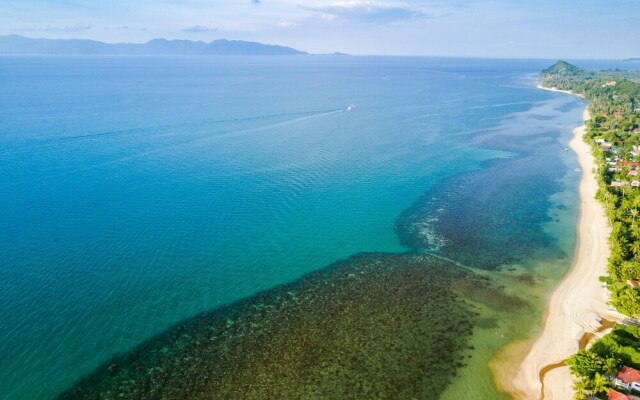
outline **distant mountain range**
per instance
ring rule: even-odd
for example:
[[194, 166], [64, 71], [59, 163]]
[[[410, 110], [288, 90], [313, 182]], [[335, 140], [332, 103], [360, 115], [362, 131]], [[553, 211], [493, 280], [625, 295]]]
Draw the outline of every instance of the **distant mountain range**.
[[138, 44], [126, 43], [111, 44], [92, 40], [78, 39], [34, 39], [16, 35], [0, 36], [0, 54], [45, 54], [104, 55], [301, 55], [309, 54], [292, 48], [276, 45], [270, 45], [254, 42], [219, 39], [208, 43], [201, 41], [154, 39], [145, 43]]

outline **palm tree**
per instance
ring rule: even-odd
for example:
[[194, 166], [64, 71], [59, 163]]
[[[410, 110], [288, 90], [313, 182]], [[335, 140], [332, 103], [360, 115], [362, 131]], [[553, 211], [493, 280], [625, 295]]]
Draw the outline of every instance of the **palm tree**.
[[637, 296], [633, 288], [623, 283], [624, 286], [617, 293], [617, 297], [621, 302], [635, 303], [638, 301]]
[[638, 258], [640, 255], [640, 240], [634, 240], [629, 246], [630, 251], [633, 253], [636, 258]]
[[636, 226], [635, 226], [631, 228], [631, 233], [632, 237], [636, 240], [640, 240], [640, 227]]
[[587, 378], [586, 378], [579, 380], [574, 383], [573, 388], [575, 392], [574, 398], [577, 400], [585, 400], [588, 398], [585, 394], [586, 391], [589, 390], [589, 386], [587, 382]]
[[610, 381], [603, 375], [598, 374], [600, 373], [596, 373], [594, 377], [591, 382], [592, 382], [592, 395], [596, 395], [600, 393], [605, 392], [610, 386]]
[[584, 377], [582, 380], [575, 382], [573, 387], [576, 392], [575, 399], [586, 399], [587, 396], [594, 396], [600, 393], [604, 392], [609, 388], [610, 384], [609, 380], [604, 376], [596, 372], [593, 378]]
[[605, 361], [604, 370], [606, 375], [611, 375], [615, 374], [618, 370], [620, 362], [620, 361], [614, 358], [607, 358]]

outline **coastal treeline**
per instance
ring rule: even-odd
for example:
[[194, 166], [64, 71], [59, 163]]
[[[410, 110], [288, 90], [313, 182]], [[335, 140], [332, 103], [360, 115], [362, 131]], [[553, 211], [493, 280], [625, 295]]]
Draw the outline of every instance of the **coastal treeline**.
[[[608, 275], [602, 278], [611, 294], [611, 304], [621, 313], [633, 318], [640, 316], [640, 210], [640, 82], [640, 71], [588, 71], [560, 60], [549, 68], [542, 71], [543, 86], [571, 92], [588, 100], [591, 117], [586, 123], [584, 140], [592, 146], [597, 172], [598, 189], [596, 198], [603, 204], [608, 221], [612, 229], [609, 239], [610, 255], [608, 262]], [[579, 378], [575, 386], [577, 398], [603, 393], [613, 386], [613, 376], [622, 366], [640, 368], [640, 330], [633, 326], [617, 326], [613, 331], [594, 344], [587, 350], [581, 350], [567, 361], [572, 373]]]
[[571, 372], [580, 378], [576, 383], [575, 388], [578, 394], [577, 398], [586, 398], [586, 395], [594, 395], [604, 392], [612, 386], [610, 377], [615, 375], [623, 365], [634, 368], [640, 368], [640, 328], [632, 326], [617, 325], [613, 331], [594, 343], [589, 349], [581, 349], [567, 360]]
[[597, 177], [599, 186], [597, 197], [603, 204], [612, 230], [609, 240], [611, 253], [608, 268], [608, 276], [605, 280], [612, 295], [612, 303], [621, 313], [635, 317], [640, 316], [640, 289], [638, 285], [640, 274], [640, 175], [640, 84], [625, 78], [616, 78], [617, 71], [592, 72], [581, 69], [565, 62], [559, 62], [542, 72], [544, 86], [570, 91], [582, 96], [590, 102], [589, 109], [592, 118], [586, 122], [585, 140], [592, 145], [597, 167]]

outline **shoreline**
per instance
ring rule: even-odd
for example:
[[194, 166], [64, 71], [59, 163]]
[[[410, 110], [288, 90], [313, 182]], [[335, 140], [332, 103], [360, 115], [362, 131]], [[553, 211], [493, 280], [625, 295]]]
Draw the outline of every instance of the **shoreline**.
[[[554, 92], [567, 94], [575, 96], [581, 99], [586, 101], [585, 97], [583, 95], [574, 93], [572, 91], [566, 90], [562, 90], [554, 88], [549, 88], [545, 87], [540, 84], [536, 85], [536, 87], [541, 90], [544, 90]], [[589, 119], [590, 119], [590, 115], [588, 112], [588, 105], [587, 108], [583, 113], [583, 122]], [[584, 123], [583, 125], [576, 128], [577, 129], [583, 127], [584, 127]], [[591, 154], [590, 151], [589, 154]], [[574, 132], [575, 134], [575, 129]]]
[[[542, 329], [537, 337], [529, 342], [530, 348], [517, 370], [515, 378], [506, 389], [514, 398], [536, 400], [541, 399], [568, 400], [573, 398], [573, 378], [563, 361], [580, 348], [580, 340], [586, 335], [598, 333], [600, 336], [606, 333], [601, 328], [603, 319], [615, 319], [615, 314], [610, 312], [607, 304], [608, 294], [598, 278], [607, 272], [607, 261], [609, 254], [608, 240], [610, 229], [602, 205], [594, 198], [598, 187], [593, 170], [595, 165], [590, 146], [582, 139], [587, 126], [583, 124], [575, 128], [569, 146], [576, 154], [581, 169], [583, 173], [579, 186], [580, 209], [576, 229], [577, 233], [575, 250], [571, 268], [550, 295], [544, 316]], [[547, 88], [538, 85], [539, 89], [575, 95], [573, 92]], [[583, 121], [590, 119], [587, 105], [583, 113]]]

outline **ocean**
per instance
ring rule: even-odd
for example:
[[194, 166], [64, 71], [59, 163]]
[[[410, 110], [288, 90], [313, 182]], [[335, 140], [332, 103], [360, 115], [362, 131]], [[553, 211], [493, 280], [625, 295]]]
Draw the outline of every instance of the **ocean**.
[[577, 98], [536, 89], [537, 72], [553, 63], [547, 60], [516, 60], [330, 56], [255, 57], [214, 57], [0, 56], [0, 350], [0, 399], [107, 398], [153, 398], [163, 393], [170, 398], [505, 398], [494, 386], [487, 364], [503, 344], [535, 335], [548, 292], [570, 266], [575, 241], [579, 173], [572, 151], [564, 151], [586, 104]]

